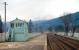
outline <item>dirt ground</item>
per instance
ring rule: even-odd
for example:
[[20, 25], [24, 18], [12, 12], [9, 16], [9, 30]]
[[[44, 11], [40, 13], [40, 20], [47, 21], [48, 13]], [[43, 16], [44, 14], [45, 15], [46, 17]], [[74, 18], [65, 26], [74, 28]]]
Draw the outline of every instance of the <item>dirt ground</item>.
[[4, 43], [0, 43], [0, 50], [46, 50], [47, 46], [46, 48], [47, 44], [45, 43], [47, 43], [46, 36], [46, 34], [42, 34], [34, 38], [29, 40], [30, 41], [24, 42], [10, 42]]

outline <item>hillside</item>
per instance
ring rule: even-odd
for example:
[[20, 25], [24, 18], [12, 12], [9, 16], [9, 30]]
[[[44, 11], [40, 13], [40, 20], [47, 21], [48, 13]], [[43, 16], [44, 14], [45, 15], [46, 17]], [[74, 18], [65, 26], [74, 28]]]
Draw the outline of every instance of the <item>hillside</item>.
[[[61, 16], [58, 18], [53, 19], [46, 21], [42, 21], [38, 22], [40, 21], [34, 22], [34, 27], [38, 29], [39, 32], [40, 30], [41, 29], [44, 31], [47, 31], [49, 29], [47, 28], [51, 26], [53, 29], [56, 29], [58, 25], [60, 27], [58, 28], [63, 30], [64, 22], [63, 21], [63, 17], [65, 16]], [[75, 12], [77, 13], [72, 13], [69, 19], [70, 27], [72, 23], [73, 24], [78, 27], [79, 25], [79, 12]], [[70, 14], [65, 15], [68, 16]], [[40, 28], [40, 27], [41, 27], [41, 28]]]

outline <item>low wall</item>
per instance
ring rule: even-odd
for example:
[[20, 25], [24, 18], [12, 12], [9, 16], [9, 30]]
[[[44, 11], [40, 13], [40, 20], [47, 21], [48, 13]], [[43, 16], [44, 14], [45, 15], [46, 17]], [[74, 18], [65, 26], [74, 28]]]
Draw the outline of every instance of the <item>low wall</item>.
[[[5, 37], [5, 33], [0, 33], [0, 42], [5, 42], [7, 39], [8, 41], [9, 33], [8, 34], [7, 32]], [[39, 33], [28, 33], [26, 39], [26, 41], [36, 36], [39, 36], [41, 34]], [[5, 38], [6, 38], [6, 39], [5, 40]]]
[[5, 33], [0, 33], [0, 42], [6, 41], [5, 40]]

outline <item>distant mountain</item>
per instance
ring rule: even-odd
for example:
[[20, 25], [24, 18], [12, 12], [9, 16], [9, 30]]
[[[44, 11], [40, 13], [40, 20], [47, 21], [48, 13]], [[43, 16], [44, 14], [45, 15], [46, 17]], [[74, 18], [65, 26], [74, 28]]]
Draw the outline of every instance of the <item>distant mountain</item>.
[[74, 24], [79, 25], [79, 12], [74, 13], [72, 15], [72, 19]]
[[[46, 21], [38, 21], [34, 22], [34, 27], [38, 29], [39, 30], [41, 29], [39, 29], [41, 26], [42, 30], [47, 31], [48, 30], [48, 26], [49, 28], [50, 26], [55, 29], [57, 26], [61, 27], [59, 26], [63, 27], [64, 26], [63, 17], [65, 16], [61, 16], [58, 18], [53, 19]], [[79, 26], [79, 12], [75, 12], [77, 13], [72, 13], [70, 19], [68, 19], [72, 21], [69, 21], [71, 25], [73, 22], [74, 25]], [[68, 16], [70, 14], [65, 15]], [[61, 29], [61, 28], [60, 27], [60, 29]]]

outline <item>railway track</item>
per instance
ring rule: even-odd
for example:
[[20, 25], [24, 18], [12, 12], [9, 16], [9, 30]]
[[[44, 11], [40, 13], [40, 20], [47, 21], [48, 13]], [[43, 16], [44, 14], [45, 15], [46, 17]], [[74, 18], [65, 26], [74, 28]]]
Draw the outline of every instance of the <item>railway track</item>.
[[51, 33], [47, 34], [47, 50], [79, 50], [79, 41], [66, 37], [55, 34]]

